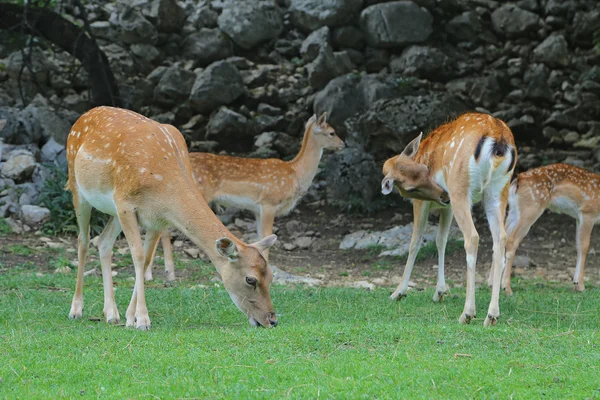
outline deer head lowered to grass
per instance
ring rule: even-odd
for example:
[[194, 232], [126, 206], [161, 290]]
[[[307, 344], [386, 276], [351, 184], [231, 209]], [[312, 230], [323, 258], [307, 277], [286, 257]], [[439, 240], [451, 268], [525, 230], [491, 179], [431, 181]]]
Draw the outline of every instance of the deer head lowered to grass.
[[[336, 134], [334, 130], [326, 121], [327, 114], [323, 113], [318, 119], [315, 114], [306, 122], [302, 146], [297, 156], [289, 162], [278, 159], [263, 159], [235, 157], [205, 153], [190, 153], [190, 162], [197, 185], [206, 201], [228, 206], [233, 206], [255, 212], [259, 237], [263, 238], [271, 234], [275, 217], [288, 214], [308, 190], [318, 170], [318, 165], [324, 149], [340, 149], [344, 147], [344, 143]], [[166, 271], [168, 280], [175, 280], [171, 245], [168, 231], [162, 237]], [[151, 270], [148, 269], [146, 279], [152, 279]]]
[[[68, 180], [67, 187], [72, 193], [79, 231], [77, 282], [70, 313], [71, 318], [81, 318], [83, 310], [83, 275], [88, 250], [90, 213], [93, 207], [112, 216], [99, 238], [99, 250], [104, 286], [104, 312], [107, 322], [118, 322], [120, 317], [115, 303], [111, 271], [112, 248], [119, 233], [123, 231], [130, 247], [135, 270], [135, 284], [131, 301], [126, 313], [127, 325], [143, 330], [151, 328], [144, 292], [144, 270], [150, 262], [161, 234], [170, 225], [176, 227], [207, 253], [222, 278], [224, 286], [239, 309], [245, 313], [252, 325], [275, 326], [277, 322], [270, 295], [270, 286], [273, 276], [265, 257], [265, 251], [276, 242], [276, 235], [267, 236], [255, 244], [246, 244], [234, 237], [211, 211], [194, 181], [184, 138], [177, 129], [170, 125], [161, 124], [131, 111], [109, 107], [97, 107], [82, 115], [73, 126], [67, 141]], [[147, 230], [143, 244], [138, 226]]]
[[464, 237], [467, 263], [467, 294], [464, 310], [459, 321], [467, 324], [476, 316], [475, 297], [475, 270], [479, 238], [472, 219], [472, 204], [482, 200], [493, 239], [493, 253], [492, 274], [493, 278], [492, 297], [484, 325], [496, 324], [499, 313], [499, 294], [506, 240], [504, 218], [507, 204], [509, 183], [515, 166], [517, 155], [512, 133], [505, 123], [489, 115], [474, 113], [468, 113], [436, 129], [421, 142], [421, 134], [405, 148], [403, 153], [386, 161], [383, 168], [382, 192], [389, 195], [396, 184], [403, 196], [413, 198], [414, 228], [402, 282], [392, 294], [392, 299], [400, 299], [405, 296], [421, 238], [431, 209], [440, 207], [440, 222], [436, 241], [438, 252], [438, 281], [433, 301], [439, 301], [447, 291], [444, 275], [444, 254], [450, 226], [454, 215]]

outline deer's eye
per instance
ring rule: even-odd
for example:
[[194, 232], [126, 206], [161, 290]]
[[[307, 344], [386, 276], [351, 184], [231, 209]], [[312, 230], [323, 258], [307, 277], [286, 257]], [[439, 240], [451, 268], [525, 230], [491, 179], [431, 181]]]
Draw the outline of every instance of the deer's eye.
[[246, 283], [251, 286], [256, 287], [257, 283], [257, 279], [252, 277], [246, 277]]

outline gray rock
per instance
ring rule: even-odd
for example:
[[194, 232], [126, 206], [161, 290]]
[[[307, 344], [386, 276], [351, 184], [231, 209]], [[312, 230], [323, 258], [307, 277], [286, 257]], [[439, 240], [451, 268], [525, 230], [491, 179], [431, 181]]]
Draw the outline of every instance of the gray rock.
[[234, 151], [246, 151], [251, 147], [254, 135], [254, 131], [249, 120], [243, 115], [231, 110], [226, 107], [221, 107], [218, 111], [211, 116], [207, 128], [206, 139], [215, 141], [219, 143], [219, 148]]
[[333, 31], [332, 39], [333, 45], [337, 48], [351, 48], [357, 50], [362, 50], [364, 47], [366, 42], [365, 41], [364, 35], [361, 30], [356, 27], [349, 25], [351, 26], [344, 26], [337, 28]]
[[524, 79], [527, 85], [526, 90], [526, 97], [532, 100], [538, 100], [549, 102], [553, 102], [553, 93], [548, 84], [549, 70], [544, 64], [534, 64], [530, 65], [530, 69], [525, 72]]
[[563, 67], [568, 65], [570, 56], [567, 41], [563, 35], [551, 35], [536, 47], [533, 52], [533, 59], [536, 61], [542, 62], [550, 67]]
[[473, 41], [481, 33], [482, 29], [481, 21], [479, 15], [474, 11], [466, 11], [461, 14], [454, 17], [447, 23], [445, 28], [450, 37], [454, 42]]
[[203, 28], [213, 28], [217, 27], [217, 21], [219, 14], [208, 6], [204, 5], [205, 6], [196, 7], [191, 15], [187, 19], [183, 29], [184, 34], [189, 34], [194, 32]]
[[244, 49], [248, 50], [253, 48], [263, 42], [277, 38], [283, 29], [283, 23], [279, 8], [273, 1], [263, 0], [247, 0], [243, 2], [231, 2], [224, 8], [221, 14], [218, 18], [218, 25], [221, 30], [230, 36], [235, 43]]
[[44, 207], [33, 205], [23, 205], [21, 208], [21, 215], [22, 221], [26, 224], [35, 226], [44, 222], [50, 218], [50, 210]]
[[355, 114], [364, 112], [376, 101], [380, 99], [386, 99], [394, 97], [397, 93], [396, 87], [392, 81], [384, 77], [372, 75], [360, 75], [352, 73], [341, 76], [330, 81], [325, 88], [318, 93], [315, 97], [313, 107], [316, 113], [320, 114], [324, 112], [328, 112], [328, 122], [339, 132], [345, 132], [344, 122]]
[[487, 76], [479, 76], [462, 78], [448, 82], [446, 85], [447, 90], [451, 93], [462, 97], [477, 105], [483, 106], [488, 109], [493, 108], [503, 99], [506, 87], [501, 85], [494, 73]]
[[493, 11], [491, 16], [494, 29], [509, 38], [514, 38], [526, 35], [531, 33], [537, 31], [542, 24], [540, 17], [534, 13], [520, 8], [513, 4], [506, 4]]
[[343, 25], [351, 20], [360, 10], [363, 0], [291, 0], [290, 10], [293, 23], [299, 28], [304, 31], [309, 32], [316, 30], [323, 26], [327, 26], [331, 27]]
[[311, 237], [305, 236], [301, 236], [297, 238], [296, 238], [293, 243], [298, 249], [309, 249], [313, 243], [315, 239]]
[[302, 43], [300, 49], [300, 53], [304, 60], [310, 62], [316, 59], [322, 49], [330, 46], [330, 31], [329, 27], [325, 26], [310, 33], [307, 37]]
[[158, 103], [166, 105], [174, 105], [186, 100], [190, 94], [192, 86], [196, 78], [196, 74], [190, 71], [185, 70], [176, 66], [171, 66], [163, 74], [154, 90], [154, 98]]
[[377, 195], [380, 189], [381, 173], [381, 168], [375, 161], [373, 157], [365, 151], [359, 146], [354, 147], [347, 147], [328, 156], [327, 161], [327, 167], [325, 171], [325, 179], [326, 183], [325, 187], [327, 199], [330, 204], [342, 206], [354, 204], [367, 204], [373, 200]]
[[294, 275], [280, 269], [272, 265], [271, 266], [273, 273], [273, 282], [279, 284], [305, 284], [310, 287], [316, 286], [321, 284], [322, 282], [321, 280], [309, 277]]
[[65, 146], [58, 143], [53, 139], [55, 138], [50, 138], [46, 144], [42, 147], [41, 152], [41, 160], [43, 163], [54, 162], [57, 158], [60, 153], [65, 151]]
[[366, 112], [358, 117], [347, 122], [348, 142], [357, 142], [363, 144], [370, 154], [374, 155], [376, 160], [381, 160], [393, 155], [399, 154], [411, 140], [421, 132], [426, 132], [435, 128], [452, 117], [467, 111], [469, 107], [456, 97], [444, 92], [429, 92], [424, 94], [414, 95], [409, 95], [388, 100], [379, 100]]
[[131, 44], [138, 43], [156, 44], [158, 37], [158, 33], [154, 25], [143, 16], [141, 12], [129, 7], [115, 17], [113, 14], [110, 22], [118, 27], [120, 34], [120, 40], [125, 43]]
[[325, 87], [332, 79], [350, 72], [354, 67], [347, 53], [345, 52], [333, 52], [329, 46], [321, 48], [317, 57], [314, 61], [307, 66], [308, 76], [310, 85], [315, 89], [319, 90]]
[[198, 32], [193, 33], [184, 40], [182, 47], [182, 52], [186, 57], [194, 60], [196, 66], [204, 67], [214, 62], [233, 56], [233, 44], [229, 38], [219, 29], [211, 29], [203, 28]]
[[418, 43], [425, 41], [433, 31], [432, 26], [433, 18], [429, 11], [420, 7], [411, 1], [393, 1], [395, 2], [384, 3], [373, 5], [366, 8], [361, 12], [360, 21], [361, 28], [365, 34], [367, 43], [372, 47], [387, 48], [401, 47], [407, 44]]
[[51, 58], [47, 57], [39, 47], [34, 46], [28, 56], [28, 67], [24, 66], [23, 59], [23, 52], [19, 50], [10, 54], [8, 57], [6, 64], [6, 71], [9, 78], [15, 80], [19, 79], [26, 80], [32, 80], [33, 77], [40, 83], [44, 84], [49, 78], [49, 73], [58, 71], [59, 69], [55, 62], [53, 62]]
[[369, 291], [371, 291], [375, 289], [376, 288], [375, 284], [371, 283], [370, 282], [361, 280], [362, 281], [352, 281], [344, 282], [344, 287], [352, 288], [357, 289], [365, 289]]
[[95, 21], [90, 24], [90, 28], [95, 37], [112, 41], [118, 40], [118, 36], [119, 36], [118, 32], [112, 24], [108, 21]]
[[112, 43], [105, 46], [101, 46], [109, 61], [112, 70], [116, 77], [124, 80], [128, 77], [135, 74], [137, 72], [135, 66], [135, 61], [132, 56], [132, 54], [123, 47], [115, 43]]
[[160, 53], [158, 49], [154, 46], [150, 44], [134, 44], [130, 46], [130, 50], [136, 63], [137, 70], [145, 74], [153, 70], [154, 66], [160, 59]]
[[180, 6], [176, 0], [152, 0], [149, 7], [144, 8], [143, 12], [145, 17], [155, 24], [156, 28], [161, 32], [173, 33], [180, 32], [184, 24], [186, 18], [184, 9]]
[[27, 182], [22, 184], [18, 185], [18, 189], [21, 193], [19, 197], [19, 203], [21, 206], [26, 205], [34, 204], [38, 203], [39, 199], [39, 193], [36, 186], [32, 183]]
[[571, 26], [573, 27], [571, 36], [572, 40], [576, 45], [584, 47], [589, 47], [594, 39], [594, 36], [598, 30], [598, 26], [600, 26], [600, 10], [597, 6], [589, 11], [578, 11], [573, 19]]
[[31, 153], [25, 153], [22, 151], [18, 150], [10, 154], [7, 162], [2, 167], [1, 172], [2, 176], [13, 180], [17, 183], [25, 182], [30, 179], [36, 167], [35, 159]]
[[423, 46], [414, 45], [406, 48], [399, 57], [391, 61], [390, 68], [392, 72], [407, 75], [412, 75], [433, 80], [443, 80], [450, 76], [450, 59], [440, 50], [435, 48]]
[[242, 78], [237, 68], [227, 61], [219, 61], [212, 64], [198, 75], [193, 85], [190, 97], [190, 101], [195, 110], [201, 113], [208, 113], [222, 105], [228, 104], [234, 101], [245, 93], [245, 89]]

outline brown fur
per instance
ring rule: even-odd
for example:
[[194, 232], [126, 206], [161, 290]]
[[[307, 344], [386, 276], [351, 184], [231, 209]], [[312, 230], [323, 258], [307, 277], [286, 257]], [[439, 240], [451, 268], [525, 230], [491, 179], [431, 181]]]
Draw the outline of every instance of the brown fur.
[[[272, 237], [253, 245], [247, 245], [233, 236], [212, 212], [204, 200], [193, 179], [185, 141], [177, 129], [170, 125], [164, 125], [127, 110], [108, 107], [98, 107], [82, 115], [74, 125], [67, 139], [68, 187], [72, 192], [80, 230], [78, 279], [71, 315], [80, 318], [83, 308], [82, 285], [89, 238], [89, 214], [93, 206], [114, 216], [100, 238], [101, 256], [105, 289], [105, 314], [109, 314], [113, 321], [119, 319], [114, 302], [110, 272], [110, 255], [114, 240], [122, 228], [130, 246], [136, 271], [136, 287], [127, 314], [127, 324], [146, 330], [150, 326], [144, 295], [143, 272], [152, 258], [161, 231], [173, 224], [209, 255], [221, 275], [225, 286], [238, 306], [253, 321], [269, 327], [276, 320], [269, 293], [272, 274], [262, 253], [275, 241]], [[138, 224], [147, 229], [146, 242], [142, 250]], [[252, 287], [244, 281], [249, 276], [258, 278], [257, 288]]]

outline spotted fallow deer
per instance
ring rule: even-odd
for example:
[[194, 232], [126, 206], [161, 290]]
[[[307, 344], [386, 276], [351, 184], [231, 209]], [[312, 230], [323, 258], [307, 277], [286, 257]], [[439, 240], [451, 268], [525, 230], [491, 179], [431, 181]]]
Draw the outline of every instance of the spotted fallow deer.
[[[430, 210], [438, 208], [440, 212], [440, 222], [436, 241], [439, 267], [437, 287], [433, 297], [434, 302], [442, 299], [447, 290], [444, 275], [444, 253], [450, 226], [454, 215], [464, 237], [467, 267], [467, 286], [465, 308], [459, 319], [460, 323], [470, 323], [476, 314], [475, 297], [475, 273], [479, 236], [472, 219], [472, 205], [482, 200], [493, 239], [493, 283], [492, 298], [484, 325], [495, 325], [499, 316], [499, 294], [506, 239], [504, 224], [510, 179], [516, 162], [517, 155], [512, 133], [505, 123], [489, 115], [476, 113], [467, 113], [437, 128], [421, 142], [421, 134], [408, 145], [402, 153], [386, 161], [383, 168], [382, 192], [389, 195], [397, 185], [402, 196], [413, 199], [414, 225], [408, 258], [402, 280], [391, 296], [392, 299], [400, 299], [406, 295], [411, 273]], [[449, 195], [450, 205], [446, 202]]]
[[[76, 288], [70, 312], [70, 318], [80, 318], [83, 311], [83, 276], [89, 244], [90, 213], [93, 207], [112, 216], [100, 236], [98, 245], [104, 284], [104, 312], [107, 322], [116, 323], [120, 320], [114, 297], [111, 267], [112, 248], [119, 233], [123, 231], [130, 247], [135, 270], [135, 284], [131, 301], [126, 313], [126, 325], [144, 330], [149, 329], [151, 324], [146, 304], [144, 289], [144, 270], [150, 261], [162, 232], [171, 224], [185, 234], [209, 256], [221, 276], [224, 286], [239, 309], [246, 314], [252, 325], [269, 327], [277, 325], [270, 295], [272, 272], [263, 253], [277, 240], [274, 234], [250, 246], [235, 238], [211, 211], [194, 182], [185, 142], [179, 131], [171, 125], [161, 124], [131, 111], [109, 107], [98, 107], [82, 115], [73, 126], [67, 141], [68, 180], [67, 187], [72, 193], [79, 231], [78, 246], [78, 268]], [[147, 230], [143, 244], [138, 226]]]
[[[334, 130], [326, 121], [326, 112], [318, 118], [314, 114], [306, 123], [302, 146], [296, 157], [288, 162], [278, 159], [263, 159], [235, 157], [205, 153], [190, 153], [190, 161], [196, 182], [206, 201], [225, 206], [233, 206], [254, 212], [256, 216], [258, 236], [262, 238], [272, 234], [274, 217], [288, 214], [308, 190], [318, 170], [318, 165], [324, 149], [340, 149], [344, 147], [344, 143], [336, 134]], [[162, 237], [167, 280], [175, 280], [170, 238], [167, 230]], [[152, 279], [150, 267], [146, 274], [146, 279]], [[268, 258], [268, 250], [264, 253]]]
[[506, 247], [506, 267], [504, 273], [502, 285], [508, 295], [512, 295], [510, 280], [515, 253], [530, 228], [546, 209], [556, 212], [566, 214], [576, 219], [577, 230], [576, 235], [577, 251], [578, 257], [573, 282], [577, 291], [584, 291], [584, 270], [592, 231], [594, 224], [600, 222], [600, 175], [585, 170], [574, 166], [563, 164], [555, 164], [538, 168], [519, 174], [510, 186], [508, 215], [506, 221], [506, 226], [508, 237]]

